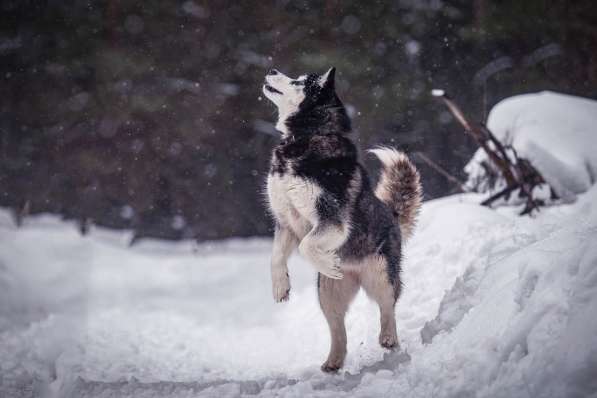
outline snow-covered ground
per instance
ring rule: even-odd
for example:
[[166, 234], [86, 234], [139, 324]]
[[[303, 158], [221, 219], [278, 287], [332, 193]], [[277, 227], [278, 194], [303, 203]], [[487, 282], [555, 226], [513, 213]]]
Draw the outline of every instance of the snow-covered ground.
[[[297, 256], [291, 257], [291, 301], [276, 305], [272, 300], [269, 273], [270, 239], [239, 240], [199, 245], [189, 242], [144, 241], [130, 248], [131, 233], [94, 228], [88, 236], [80, 236], [74, 225], [52, 216], [31, 217], [17, 230], [8, 212], [0, 210], [0, 397], [234, 397], [241, 396], [284, 397], [393, 396], [430, 397], [597, 397], [597, 185], [597, 140], [595, 126], [597, 102], [548, 92], [514, 97], [499, 103], [491, 112], [488, 124], [499, 139], [515, 148], [520, 155], [530, 160], [567, 203], [544, 209], [534, 217], [518, 217], [515, 208], [492, 210], [479, 206], [480, 196], [467, 194], [426, 202], [415, 237], [406, 246], [403, 266], [405, 289], [396, 309], [401, 350], [389, 353], [378, 347], [378, 308], [360, 293], [347, 318], [349, 356], [340, 375], [324, 375], [319, 370], [329, 347], [328, 327], [318, 307], [314, 269]], [[482, 172], [483, 152], [478, 152], [467, 168], [471, 177]]]
[[48, 215], [28, 218], [18, 230], [6, 212], [0, 210], [0, 397], [97, 397], [230, 397], [245, 396], [278, 397], [398, 396], [411, 397], [597, 397], [597, 187], [579, 196], [574, 204], [545, 208], [534, 218], [518, 217], [513, 209], [492, 210], [479, 206], [476, 195], [454, 196], [425, 203], [418, 230], [406, 248], [404, 263], [405, 290], [396, 308], [401, 351], [388, 354], [377, 345], [378, 323], [377, 307], [360, 293], [347, 316], [348, 356], [344, 372], [331, 377], [318, 371], [328, 351], [328, 329], [318, 306], [313, 269], [296, 255], [291, 260], [292, 299], [286, 304], [273, 304], [269, 275], [270, 240], [236, 240], [213, 244], [173, 243], [147, 240], [128, 248], [129, 233], [96, 229], [81, 237], [73, 225]]

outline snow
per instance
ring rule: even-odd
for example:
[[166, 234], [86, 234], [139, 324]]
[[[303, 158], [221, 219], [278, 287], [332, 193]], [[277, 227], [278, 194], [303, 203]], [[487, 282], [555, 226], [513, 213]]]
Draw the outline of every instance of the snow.
[[250, 239], [201, 244], [147, 240], [128, 248], [131, 234], [92, 227], [90, 235], [80, 236], [74, 225], [49, 215], [30, 217], [18, 230], [5, 210], [0, 215], [0, 396], [91, 397], [236, 397], [240, 396], [281, 397], [395, 396], [434, 397], [584, 397], [597, 393], [597, 245], [597, 188], [591, 188], [573, 204], [545, 208], [535, 218], [517, 217], [512, 209], [491, 210], [477, 205], [479, 195], [469, 194], [425, 202], [417, 232], [405, 248], [404, 292], [396, 308], [401, 350], [390, 354], [377, 345], [378, 317], [376, 306], [360, 293], [347, 316], [348, 356], [343, 373], [333, 376], [320, 373], [319, 366], [327, 354], [329, 339], [326, 323], [318, 307], [314, 270], [296, 255], [290, 261], [292, 292], [288, 304], [272, 303], [268, 263], [272, 243], [267, 239]]
[[[520, 157], [528, 159], [537, 169], [565, 202], [573, 201], [577, 194], [587, 191], [595, 182], [597, 175], [597, 101], [551, 92], [546, 91], [538, 93], [520, 95], [505, 99], [494, 106], [489, 115], [487, 123], [488, 127], [502, 143], [513, 146]], [[465, 168], [471, 182], [479, 178], [483, 173], [480, 163], [488, 158], [480, 148]]]

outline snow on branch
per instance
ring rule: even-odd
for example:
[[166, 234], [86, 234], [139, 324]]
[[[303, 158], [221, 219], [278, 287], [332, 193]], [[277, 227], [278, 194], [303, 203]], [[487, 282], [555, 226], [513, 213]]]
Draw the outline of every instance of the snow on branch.
[[508, 198], [514, 191], [519, 190], [519, 196], [525, 199], [526, 204], [521, 214], [530, 214], [544, 204], [543, 200], [533, 196], [536, 187], [545, 183], [545, 180], [533, 165], [527, 160], [519, 157], [513, 147], [504, 145], [485, 125], [470, 120], [455, 102], [444, 90], [434, 89], [431, 93], [434, 97], [441, 99], [459, 123], [464, 127], [464, 131], [469, 134], [486, 154], [492, 165], [506, 182], [506, 186], [501, 190], [481, 203], [487, 207], [502, 197]]

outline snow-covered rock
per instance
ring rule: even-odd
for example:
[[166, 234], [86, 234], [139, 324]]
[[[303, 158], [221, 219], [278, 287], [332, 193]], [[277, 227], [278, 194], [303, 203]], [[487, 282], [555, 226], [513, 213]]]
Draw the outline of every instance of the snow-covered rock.
[[[488, 127], [503, 144], [512, 146], [520, 157], [528, 159], [542, 175], [559, 196], [566, 202], [572, 201], [578, 193], [587, 191], [597, 180], [597, 101], [546, 91], [538, 93], [520, 95], [505, 99], [494, 106], [489, 115], [487, 123]], [[480, 148], [465, 168], [469, 178], [469, 183], [473, 184], [484, 176], [484, 171], [480, 164], [488, 158]]]
[[130, 233], [94, 228], [88, 236], [80, 237], [75, 226], [51, 216], [31, 217], [17, 230], [5, 211], [0, 211], [0, 397], [240, 397], [370, 397], [375, 396], [442, 397], [580, 397], [597, 395], [597, 187], [592, 187], [573, 204], [545, 208], [534, 218], [519, 218], [511, 208], [492, 210], [478, 206], [479, 195], [467, 194], [425, 202], [417, 232], [404, 250], [404, 290], [396, 309], [401, 351], [389, 354], [378, 346], [378, 309], [362, 294], [358, 295], [347, 318], [348, 354], [345, 372], [335, 376], [321, 374], [319, 366], [327, 354], [329, 339], [326, 323], [318, 307], [314, 270], [299, 257], [292, 257], [290, 267], [292, 290], [289, 303], [275, 305], [270, 295], [269, 239], [238, 240], [198, 245], [191, 242], [171, 243], [149, 240], [129, 248]]

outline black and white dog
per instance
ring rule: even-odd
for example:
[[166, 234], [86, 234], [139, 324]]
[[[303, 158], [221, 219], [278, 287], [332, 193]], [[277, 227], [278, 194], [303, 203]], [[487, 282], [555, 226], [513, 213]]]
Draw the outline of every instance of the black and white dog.
[[312, 263], [318, 272], [318, 289], [320, 303], [331, 332], [331, 349], [327, 360], [322, 366], [323, 371], [335, 371], [342, 367], [346, 354], [346, 334], [344, 318], [351, 301], [362, 286], [367, 294], [379, 304], [381, 319], [380, 345], [392, 349], [398, 344], [396, 330], [394, 307], [401, 290], [400, 271], [401, 241], [411, 235], [420, 206], [422, 193], [418, 171], [403, 153], [391, 148], [380, 148], [371, 150], [383, 164], [380, 180], [374, 192], [365, 169], [358, 161], [356, 147], [347, 136], [351, 129], [350, 120], [342, 103], [335, 92], [335, 68], [322, 75], [310, 74], [293, 79], [275, 70], [268, 71], [262, 93], [277, 106], [279, 116], [276, 128], [282, 133], [282, 141], [274, 149], [267, 181], [267, 192], [270, 210], [275, 219], [275, 233], [271, 269], [274, 299], [279, 302], [288, 300], [290, 289], [287, 259], [295, 248]]

